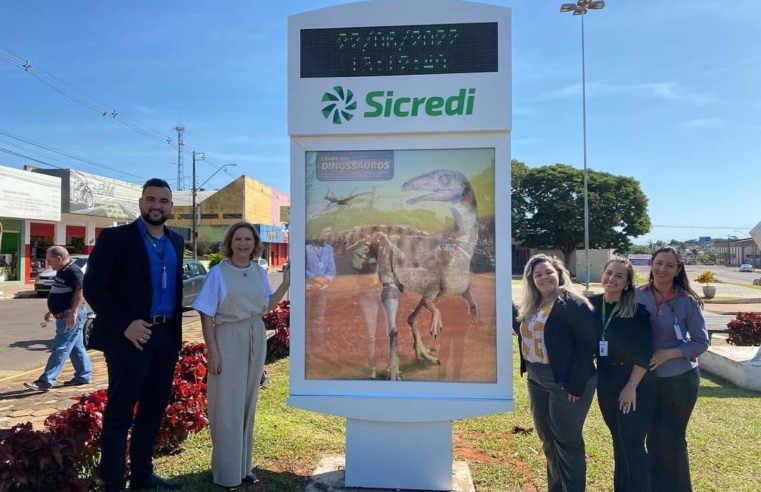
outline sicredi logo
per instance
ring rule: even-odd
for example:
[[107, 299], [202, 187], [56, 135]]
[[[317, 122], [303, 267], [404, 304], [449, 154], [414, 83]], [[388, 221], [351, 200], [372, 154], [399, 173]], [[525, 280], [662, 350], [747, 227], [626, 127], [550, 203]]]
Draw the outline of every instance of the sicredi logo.
[[[392, 117], [404, 118], [418, 116], [424, 114], [431, 117], [472, 115], [475, 102], [476, 88], [463, 89], [459, 90], [457, 94], [448, 97], [440, 96], [421, 96], [417, 97], [401, 96], [395, 96], [394, 91], [371, 91], [366, 94], [365, 101], [368, 110], [362, 113], [363, 118]], [[358, 106], [352, 91], [336, 85], [332, 91], [323, 93], [322, 102], [328, 103], [322, 109], [323, 116], [336, 124], [351, 121]]]

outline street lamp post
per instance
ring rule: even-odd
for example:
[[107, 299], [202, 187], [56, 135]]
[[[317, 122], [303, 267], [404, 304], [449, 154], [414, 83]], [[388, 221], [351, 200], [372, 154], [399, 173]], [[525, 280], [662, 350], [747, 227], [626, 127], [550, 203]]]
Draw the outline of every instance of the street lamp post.
[[582, 65], [582, 113], [583, 135], [583, 184], [584, 206], [584, 238], [585, 260], [585, 293], [589, 295], [590, 291], [589, 228], [588, 178], [587, 164], [586, 123], [585, 57], [584, 15], [591, 9], [596, 10], [605, 8], [605, 2], [601, 0], [596, 1], [584, 0], [579, 0], [575, 3], [565, 3], [560, 6], [561, 13], [566, 13], [570, 12], [581, 17], [581, 43]]
[[192, 168], [192, 205], [191, 239], [193, 259], [197, 261], [197, 228], [198, 216], [197, 193], [198, 189], [201, 188], [219, 172], [228, 167], [238, 166], [236, 163], [225, 164], [220, 167], [205, 180], [200, 186], [196, 186], [196, 162], [197, 156], [202, 159], [205, 157], [203, 153], [193, 151]]

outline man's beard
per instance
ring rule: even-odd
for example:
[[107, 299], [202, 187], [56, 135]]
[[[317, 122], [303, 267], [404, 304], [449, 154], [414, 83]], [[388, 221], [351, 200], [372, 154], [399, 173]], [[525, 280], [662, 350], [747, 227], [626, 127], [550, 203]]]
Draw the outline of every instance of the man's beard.
[[157, 219], [152, 219], [149, 212], [144, 212], [146, 213], [141, 213], [141, 217], [143, 221], [149, 224], [154, 226], [158, 226], [162, 225], [166, 222], [167, 218], [166, 214], [161, 213], [161, 217]]

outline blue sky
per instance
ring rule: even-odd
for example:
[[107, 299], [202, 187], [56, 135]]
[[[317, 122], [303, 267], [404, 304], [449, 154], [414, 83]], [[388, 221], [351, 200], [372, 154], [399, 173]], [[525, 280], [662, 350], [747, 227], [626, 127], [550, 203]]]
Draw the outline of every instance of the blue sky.
[[[116, 109], [118, 114], [176, 142], [175, 125], [185, 125], [185, 150], [205, 152], [210, 162], [198, 162], [198, 184], [207, 180], [223, 163], [239, 164], [213, 176], [205, 186], [218, 188], [242, 173], [289, 193], [289, 150], [287, 130], [286, 31], [287, 15], [347, 2], [315, 0], [260, 2], [232, 0], [97, 2], [28, 0], [3, 4], [3, 28], [0, 32], [0, 133], [0, 147], [59, 167], [71, 167], [136, 183], [155, 175], [176, 181], [176, 149], [136, 133], [118, 121], [71, 100], [5, 59], [28, 60], [60, 87], [65, 82], [92, 106]], [[637, 178], [648, 198], [653, 231], [633, 242], [745, 234], [761, 220], [761, 120], [761, 30], [761, 11], [754, 0], [719, 2], [707, 0], [609, 0], [605, 9], [586, 16], [588, 168]], [[560, 162], [582, 168], [580, 18], [559, 12], [560, 1], [488, 1], [513, 8], [513, 156], [533, 167]], [[0, 151], [0, 165], [19, 168], [30, 160]], [[8, 133], [88, 160], [76, 161], [13, 138]], [[185, 169], [189, 184], [191, 157], [185, 156]]]

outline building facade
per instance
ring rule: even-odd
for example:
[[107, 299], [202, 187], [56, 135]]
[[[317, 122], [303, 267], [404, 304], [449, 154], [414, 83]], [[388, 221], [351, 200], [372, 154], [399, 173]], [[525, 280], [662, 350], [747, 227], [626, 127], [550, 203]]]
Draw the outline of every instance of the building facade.
[[[46, 250], [53, 245], [65, 246], [71, 254], [89, 254], [103, 229], [131, 222], [139, 216], [139, 199], [142, 194], [142, 186], [71, 169], [38, 169], [28, 166], [23, 170], [0, 166], [0, 283], [33, 284], [38, 274], [46, 268], [45, 258]], [[220, 190], [198, 192], [198, 238], [207, 245], [221, 242], [224, 232], [230, 224], [244, 219], [254, 224], [262, 238], [265, 248], [263, 255], [271, 265], [280, 266], [288, 257], [288, 236], [280, 217], [280, 207], [290, 203], [289, 196], [250, 178], [242, 176]], [[173, 198], [175, 204], [174, 214], [166, 224], [181, 233], [183, 228], [191, 229], [191, 192], [175, 191]], [[189, 232], [184, 236], [190, 240]]]
[[[270, 267], [280, 267], [288, 257], [288, 234], [284, 223], [280, 221], [280, 207], [290, 205], [289, 196], [247, 176], [240, 176], [221, 189], [212, 191], [202, 190], [196, 192], [197, 244], [199, 252], [203, 253], [215, 250], [222, 241], [227, 227], [239, 221], [244, 220], [254, 225], [262, 240], [264, 248], [261, 256], [269, 261]], [[192, 191], [179, 191], [174, 194], [174, 212], [168, 224], [179, 227], [192, 228]]]

